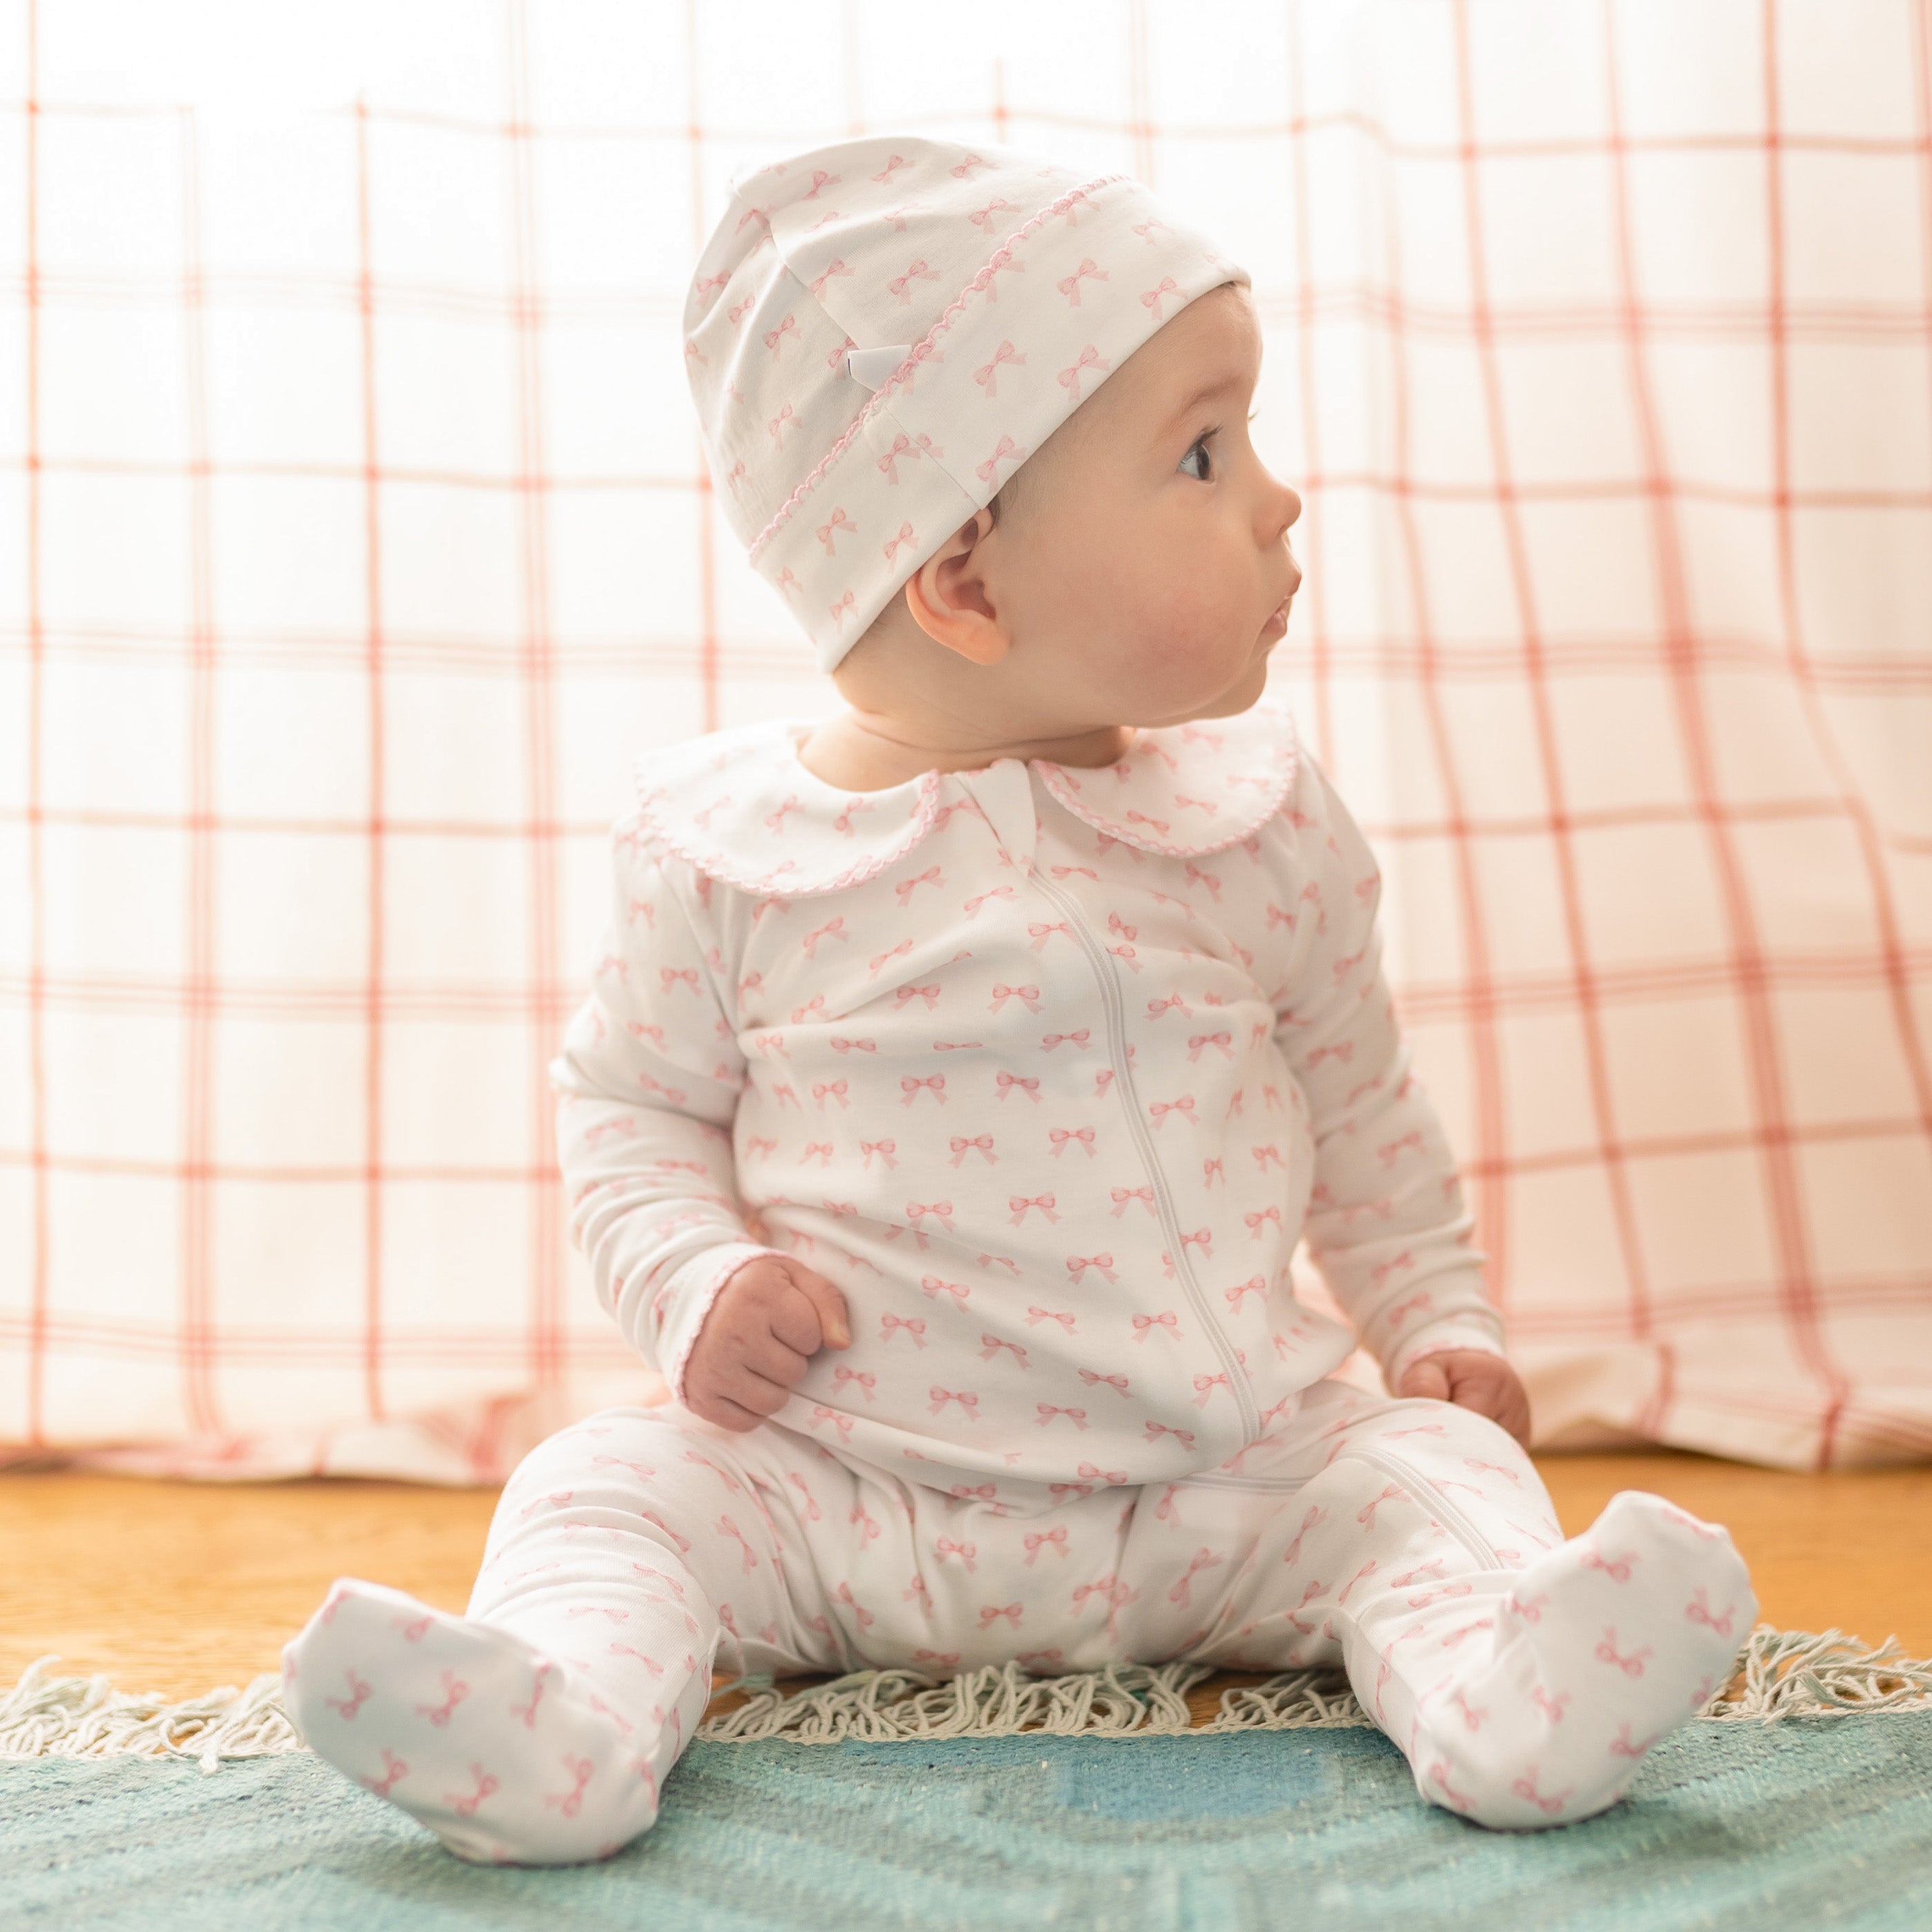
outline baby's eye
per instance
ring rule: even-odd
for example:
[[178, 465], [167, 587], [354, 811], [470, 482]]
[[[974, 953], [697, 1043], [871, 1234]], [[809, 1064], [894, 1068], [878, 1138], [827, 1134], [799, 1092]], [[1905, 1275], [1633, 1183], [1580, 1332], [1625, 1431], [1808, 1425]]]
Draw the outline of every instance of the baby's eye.
[[1202, 452], [1204, 461], [1207, 460], [1206, 443], [1214, 432], [1211, 430], [1198, 436], [1184, 456], [1180, 466], [1184, 473], [1196, 476], [1196, 479], [1204, 482], [1210, 479], [1205, 475], [1198, 475], [1186, 468], [1189, 460], [1193, 457], [1197, 450]]

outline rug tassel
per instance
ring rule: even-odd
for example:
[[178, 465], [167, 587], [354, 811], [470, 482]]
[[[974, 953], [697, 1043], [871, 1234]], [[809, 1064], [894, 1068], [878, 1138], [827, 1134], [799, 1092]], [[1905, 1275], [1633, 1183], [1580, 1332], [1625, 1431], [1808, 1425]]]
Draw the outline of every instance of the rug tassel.
[[[1202, 1664], [1125, 1664], [1054, 1677], [1032, 1677], [1010, 1661], [943, 1679], [908, 1669], [863, 1670], [787, 1696], [767, 1679], [740, 1679], [745, 1702], [702, 1724], [696, 1736], [716, 1742], [780, 1738], [800, 1744], [927, 1740], [1024, 1734], [1119, 1736], [1364, 1726], [1370, 1721], [1338, 1672], [1293, 1671], [1222, 1692], [1216, 1716], [1204, 1726], [1191, 1726], [1186, 1697], [1214, 1670]], [[0, 1700], [0, 1759], [135, 1755], [194, 1759], [208, 1773], [225, 1759], [282, 1754], [303, 1748], [280, 1702], [280, 1678], [273, 1672], [182, 1702], [116, 1692], [106, 1676], [57, 1678], [47, 1673], [57, 1658], [38, 1659]], [[1905, 1658], [1893, 1639], [1870, 1648], [1834, 1629], [1815, 1634], [1759, 1626], [1740, 1650], [1731, 1676], [1698, 1714], [1704, 1720], [1740, 1721], [1932, 1708], [1932, 1660]]]

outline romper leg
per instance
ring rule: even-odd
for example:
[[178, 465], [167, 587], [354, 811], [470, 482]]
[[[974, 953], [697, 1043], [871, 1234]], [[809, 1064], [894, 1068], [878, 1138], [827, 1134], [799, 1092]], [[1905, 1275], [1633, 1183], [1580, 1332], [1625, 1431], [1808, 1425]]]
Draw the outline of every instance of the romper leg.
[[608, 1856], [656, 1821], [662, 1780], [698, 1724], [710, 1692], [714, 1653], [757, 1669], [820, 1669], [833, 1660], [794, 1612], [788, 1586], [785, 1517], [766, 1509], [736, 1438], [674, 1409], [608, 1411], [542, 1443], [515, 1471], [500, 1498], [466, 1617], [454, 1618], [385, 1587], [345, 1578], [284, 1654], [286, 1701], [303, 1738], [350, 1776], [410, 1812], [460, 1856], [478, 1862], [567, 1864]]
[[1644, 1492], [1622, 1492], [1583, 1535], [1565, 1542], [1535, 1467], [1511, 1437], [1486, 1418], [1442, 1402], [1376, 1399], [1334, 1384], [1311, 1392], [1301, 1429], [1235, 1459], [1246, 1487], [1178, 1485], [1160, 1498], [1174, 1527], [1160, 1533], [1152, 1511], [1136, 1527], [1138, 1577], [1175, 1581], [1153, 1597], [1166, 1615], [1144, 1652], [1259, 1669], [1342, 1663], [1364, 1707], [1406, 1753], [1423, 1796], [1490, 1827], [1535, 1827], [1585, 1818], [1616, 1802], [1651, 1746], [1692, 1717], [1727, 1671], [1757, 1612], [1748, 1574], [1726, 1532]]

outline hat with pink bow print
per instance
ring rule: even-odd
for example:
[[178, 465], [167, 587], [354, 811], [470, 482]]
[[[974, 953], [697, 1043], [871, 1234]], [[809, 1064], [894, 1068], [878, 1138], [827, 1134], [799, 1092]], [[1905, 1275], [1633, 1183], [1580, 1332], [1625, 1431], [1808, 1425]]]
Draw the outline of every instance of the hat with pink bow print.
[[1083, 172], [995, 143], [970, 146], [896, 135], [842, 140], [735, 177], [728, 206], [703, 250], [685, 306], [686, 362], [716, 488], [754, 568], [787, 599], [829, 672], [922, 562], [972, 516], [1111, 371], [1188, 302], [1222, 283], [1251, 279], [1129, 174]]

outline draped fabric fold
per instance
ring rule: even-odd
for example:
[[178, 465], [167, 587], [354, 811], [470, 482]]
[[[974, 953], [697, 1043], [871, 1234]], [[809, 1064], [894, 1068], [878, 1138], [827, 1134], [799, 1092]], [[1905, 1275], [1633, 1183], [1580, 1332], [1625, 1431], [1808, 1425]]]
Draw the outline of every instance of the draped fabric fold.
[[682, 373], [679, 319], [691, 266], [738, 165], [908, 114], [1141, 176], [1250, 266], [1267, 339], [1256, 445], [1306, 504], [1292, 539], [1306, 580], [1270, 686], [1373, 844], [1384, 875], [1384, 970], [1451, 1142], [1542, 1442], [1648, 1439], [1796, 1467], [1932, 1454], [1932, 22], [1924, 8], [1788, 0], [1709, 12], [1641, 0], [1287, 0], [1089, 14], [991, 7], [977, 70], [942, 25], [801, 0], [744, 32], [730, 10], [507, 6], [458, 18], [350, 6], [307, 53], [299, 18], [184, 52], [129, 0], [30, 0], [15, 11], [0, 194], [0, 1454], [230, 1476], [328, 1470], [485, 1481], [572, 1414], [650, 1394], [652, 1380], [597, 1306], [558, 1180], [550, 1064], [597, 963], [610, 834], [653, 750], [716, 728], [831, 710], [836, 696], [718, 513]]

